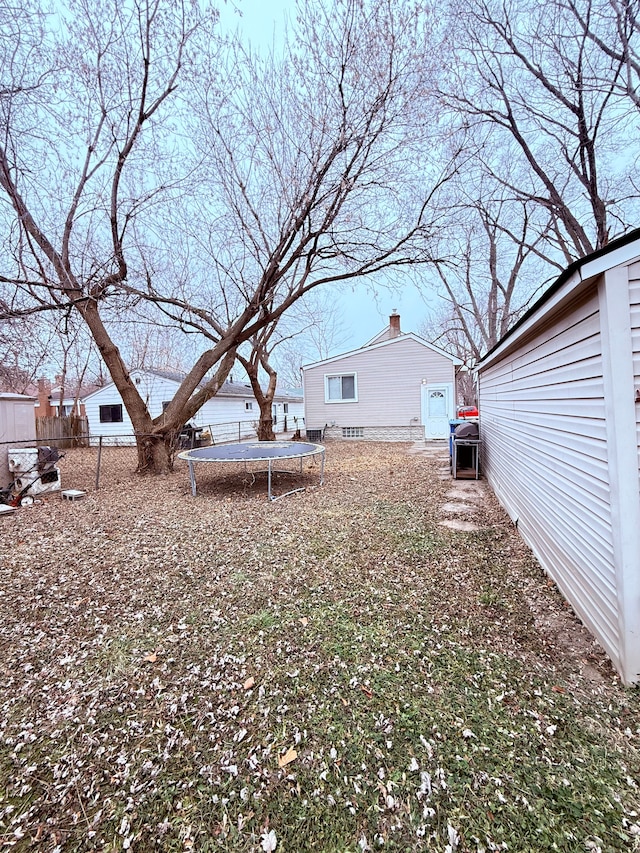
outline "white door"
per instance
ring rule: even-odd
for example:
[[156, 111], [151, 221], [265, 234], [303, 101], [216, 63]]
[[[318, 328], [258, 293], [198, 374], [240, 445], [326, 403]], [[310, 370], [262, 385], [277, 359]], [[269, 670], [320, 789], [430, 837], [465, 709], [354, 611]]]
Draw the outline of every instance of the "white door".
[[426, 440], [441, 439], [448, 439], [450, 434], [450, 420], [453, 416], [452, 408], [453, 404], [453, 387], [450, 383], [440, 385], [429, 385], [423, 386], [422, 401], [422, 412]]

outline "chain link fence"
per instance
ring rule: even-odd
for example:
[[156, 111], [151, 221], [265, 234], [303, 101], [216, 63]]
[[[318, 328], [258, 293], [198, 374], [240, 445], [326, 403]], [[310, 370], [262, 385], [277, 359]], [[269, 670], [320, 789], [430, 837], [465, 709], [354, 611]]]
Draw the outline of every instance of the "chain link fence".
[[[100, 486], [124, 484], [134, 475], [138, 466], [138, 458], [135, 433], [125, 433], [117, 435], [77, 435], [72, 438], [41, 437], [0, 443], [1, 457], [10, 459], [10, 449], [30, 448], [47, 446], [59, 449], [60, 459], [55, 463], [60, 472], [60, 488], [80, 490], [85, 492], [98, 490]], [[243, 441], [256, 438], [256, 421], [240, 421], [194, 428], [185, 428], [175, 436], [173, 449], [176, 454], [182, 450], [194, 447]], [[8, 488], [15, 475], [5, 467], [0, 473], [3, 479], [0, 483], [0, 488]], [[179, 459], [176, 464], [185, 464]]]

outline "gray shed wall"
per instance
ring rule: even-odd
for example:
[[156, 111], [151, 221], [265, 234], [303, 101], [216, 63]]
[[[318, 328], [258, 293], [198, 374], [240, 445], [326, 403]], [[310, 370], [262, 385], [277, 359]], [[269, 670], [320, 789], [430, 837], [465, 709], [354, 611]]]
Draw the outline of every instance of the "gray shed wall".
[[12, 442], [21, 442], [35, 440], [36, 433], [35, 420], [34, 398], [10, 394], [0, 395], [0, 474], [2, 478], [2, 485], [6, 486], [9, 481], [8, 456], [7, 452]]
[[613, 548], [606, 424], [598, 292], [595, 285], [506, 357], [480, 374], [479, 393], [483, 447], [483, 470], [498, 497], [539, 560], [618, 666], [620, 641]]
[[554, 579], [572, 607], [601, 643], [627, 684], [640, 680], [640, 406], [634, 399], [640, 387], [640, 267], [631, 247], [625, 249], [634, 261], [607, 267], [603, 255], [594, 261], [595, 275], [567, 279], [563, 289], [540, 307], [517, 334], [507, 338], [479, 367], [479, 395], [484, 472], [498, 497], [545, 570]]

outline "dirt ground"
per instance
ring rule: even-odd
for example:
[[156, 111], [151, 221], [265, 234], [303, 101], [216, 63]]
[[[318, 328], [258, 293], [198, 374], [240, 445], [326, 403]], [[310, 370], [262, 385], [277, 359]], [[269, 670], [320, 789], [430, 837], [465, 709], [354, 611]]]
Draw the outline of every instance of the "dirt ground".
[[[400, 657], [412, 646], [417, 657], [424, 636], [445, 637], [456, 655], [484, 655], [488, 673], [494, 656], [503, 668], [512, 662], [534, 695], [569, 701], [593, 722], [614, 702], [617, 720], [605, 737], [636, 757], [640, 725], [636, 692], [623, 689], [605, 654], [542, 572], [484, 481], [451, 480], [446, 449], [421, 444], [327, 443], [324, 485], [319, 485], [319, 458], [304, 462], [304, 471], [274, 476], [275, 494], [303, 485], [305, 490], [270, 504], [263, 473], [205, 464], [197, 466], [198, 496], [191, 496], [186, 464], [178, 460], [173, 474], [157, 477], [135, 475], [135, 452], [129, 448], [104, 448], [99, 487], [96, 491], [96, 450], [69, 450], [61, 464], [63, 488], [87, 490], [83, 499], [68, 502], [57, 495], [0, 520], [0, 699], [4, 770], [10, 780], [0, 804], [0, 837], [20, 849], [45, 839], [49, 849], [87, 849], [87, 825], [96, 849], [117, 849], [104, 839], [117, 837], [127, 848], [171, 826], [136, 799], [136, 790], [147, 791], [146, 761], [156, 761], [145, 740], [170, 723], [184, 734], [176, 719], [189, 719], [195, 733], [206, 699], [193, 693], [194, 677], [217, 661], [236, 692], [251, 689], [252, 672], [262, 667], [284, 698], [292, 674], [312, 663], [323, 673], [357, 652], [344, 631], [364, 642], [379, 628]], [[216, 817], [218, 848], [259, 851], [259, 837], [270, 838], [269, 819], [254, 805], [251, 819], [234, 814], [234, 826], [251, 830], [244, 842], [239, 828], [232, 844], [227, 817]], [[307, 724], [296, 723], [302, 744], [321, 703], [311, 681], [295, 701]], [[174, 814], [177, 846], [203, 832], [206, 821], [195, 805], [191, 822]], [[354, 825], [335, 847], [308, 844], [308, 849], [354, 849], [366, 827], [355, 804]], [[250, 723], [228, 728], [228, 743], [249, 742]], [[313, 623], [318, 633], [304, 653], [296, 644]], [[460, 828], [460, 839], [450, 849], [481, 849]], [[476, 675], [458, 672], [450, 678], [457, 684], [475, 686]], [[277, 735], [262, 722], [262, 743], [288, 735], [290, 728]], [[375, 689], [363, 682], [360, 700], [375, 702]], [[422, 833], [448, 833], [448, 823], [426, 826]], [[353, 713], [354, 703], [342, 693], [338, 708]], [[279, 669], [283, 653], [295, 659], [286, 672]], [[310, 773], [319, 751], [307, 748]], [[238, 702], [230, 697], [228, 715], [237, 714]], [[521, 714], [522, 700], [513, 700], [512, 713]], [[82, 741], [91, 758], [74, 749]], [[408, 804], [405, 830], [414, 818]], [[391, 831], [380, 823], [378, 836]]]

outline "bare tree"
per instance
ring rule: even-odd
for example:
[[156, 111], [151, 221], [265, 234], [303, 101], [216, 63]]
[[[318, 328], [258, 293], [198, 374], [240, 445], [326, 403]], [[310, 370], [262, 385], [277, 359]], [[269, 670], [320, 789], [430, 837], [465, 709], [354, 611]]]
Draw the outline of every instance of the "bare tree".
[[[249, 355], [245, 357], [239, 350], [236, 357], [245, 369], [255, 397], [259, 407], [259, 418], [257, 430], [257, 438], [262, 441], [275, 441], [275, 434], [273, 428], [272, 406], [276, 391], [277, 383], [277, 372], [271, 363], [271, 355], [275, 344], [274, 337], [277, 331], [278, 322], [274, 321], [257, 332], [250, 341], [251, 349]], [[267, 382], [264, 389], [261, 381], [261, 370], [266, 374]]]
[[38, 377], [46, 370], [47, 356], [55, 339], [55, 330], [44, 323], [29, 322], [15, 318], [0, 324], [0, 347], [3, 355], [0, 361], [0, 390], [16, 393], [30, 393]]
[[[141, 0], [95, 12], [89, 0], [73, 0], [73, 15], [61, 17], [46, 39], [59, 65], [52, 85], [10, 95], [3, 103], [0, 186], [14, 213], [3, 240], [13, 261], [0, 311], [5, 316], [72, 305], [86, 323], [133, 422], [138, 439], [139, 469], [165, 470], [170, 463], [170, 439], [218, 389], [229, 372], [239, 346], [282, 315], [305, 293], [315, 287], [427, 260], [429, 195], [418, 184], [413, 151], [423, 131], [412, 118], [427, 89], [421, 51], [428, 28], [424, 12], [382, 0], [337, 0], [333, 5], [302, 4], [297, 28], [282, 56], [259, 59], [232, 45], [223, 62], [198, 5]], [[116, 313], [145, 302], [148, 314], [200, 335], [207, 341], [161, 418], [152, 419], [132, 380], [116, 339]], [[188, 184], [178, 182], [176, 162], [193, 168]], [[430, 172], [433, 193], [446, 177]], [[38, 117], [38, 133], [30, 135], [24, 129]], [[198, 152], [189, 151], [189, 136], [198, 142]], [[174, 92], [180, 77], [185, 85], [179, 96]]]
[[[528, 204], [499, 197], [478, 198], [452, 210], [455, 227], [446, 237], [450, 248], [440, 253], [448, 256], [448, 260], [437, 262], [436, 267], [440, 283], [440, 293], [444, 304], [423, 327], [422, 335], [462, 359], [468, 371], [490, 349], [497, 343], [525, 310], [533, 292], [540, 283], [541, 270], [554, 268], [554, 263], [541, 252], [544, 234], [531, 227]], [[472, 385], [463, 381], [465, 401], [475, 393]]]
[[[138, 434], [153, 432], [153, 423], [106, 324], [111, 301], [121, 299], [129, 274], [127, 254], [133, 254], [131, 232], [141, 210], [153, 200], [159, 189], [144, 168], [166, 153], [152, 133], [167, 101], [175, 88], [189, 38], [200, 20], [191, 20], [184, 4], [163, 4], [158, 0], [141, 0], [108, 8], [82, 0], [72, 3], [44, 35], [45, 50], [39, 59], [46, 68], [35, 86], [25, 86], [20, 78], [5, 86], [6, 97], [1, 100], [0, 186], [15, 214], [4, 235], [5, 252], [15, 261], [4, 282], [15, 285], [2, 301], [3, 316], [72, 307], [86, 324], [126, 405]], [[20, 45], [21, 64], [27, 62], [35, 45], [26, 38]], [[149, 463], [144, 444], [139, 443], [141, 467]], [[147, 126], [150, 132], [145, 150], [139, 144]], [[166, 452], [158, 460], [160, 468], [166, 463]]]
[[273, 348], [273, 358], [278, 373], [288, 388], [299, 388], [301, 384], [301, 368], [303, 364], [326, 358], [344, 346], [348, 336], [340, 310], [339, 291], [329, 289], [312, 291], [296, 303], [279, 327], [279, 338], [277, 346]]
[[284, 377], [290, 388], [297, 388], [301, 382], [300, 368], [304, 362], [328, 356], [330, 351], [345, 340], [344, 329], [336, 308], [335, 295], [325, 291], [313, 290], [295, 304], [286, 315], [278, 318], [267, 325], [249, 341], [250, 350], [247, 355], [240, 349], [237, 353], [237, 358], [245, 369], [260, 409], [260, 417], [257, 432], [259, 440], [274, 440], [272, 406], [280, 376]]
[[566, 263], [607, 244], [612, 231], [624, 230], [633, 219], [638, 199], [628, 199], [628, 159], [619, 155], [628, 154], [630, 144], [638, 151], [629, 115], [620, 109], [617, 97], [625, 67], [624, 56], [608, 56], [593, 49], [592, 41], [576, 21], [576, 17], [561, 4], [542, 2], [523, 4], [518, 0], [499, 3], [492, 0], [476, 0], [453, 4], [456, 16], [451, 35], [455, 57], [442, 92], [464, 133], [473, 137], [483, 170], [521, 200], [543, 207], [551, 223], [545, 238], [557, 247]]
[[617, 66], [621, 65], [623, 70], [617, 80], [617, 87], [620, 94], [632, 101], [636, 109], [640, 109], [640, 9], [636, 0], [580, 0], [559, 0], [561, 7], [570, 11], [578, 23], [581, 32], [605, 55]]

